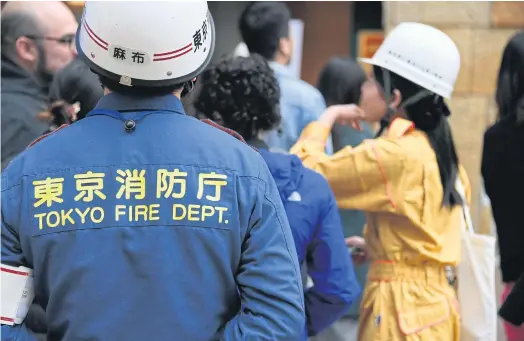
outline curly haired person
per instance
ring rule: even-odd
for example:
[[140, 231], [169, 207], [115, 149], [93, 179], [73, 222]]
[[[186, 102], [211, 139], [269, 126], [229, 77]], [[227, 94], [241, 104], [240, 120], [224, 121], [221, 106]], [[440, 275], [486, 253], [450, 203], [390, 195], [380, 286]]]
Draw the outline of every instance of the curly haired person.
[[263, 138], [276, 129], [281, 119], [279, 104], [280, 91], [277, 80], [272, 70], [264, 58], [256, 54], [246, 57], [239, 57], [222, 60], [202, 74], [202, 88], [195, 104], [197, 116], [211, 119], [237, 132], [252, 146], [258, 148], [268, 167], [277, 185], [291, 228], [300, 264], [305, 265], [314, 285], [305, 291], [306, 321], [302, 340], [317, 334], [342, 316], [361, 292], [345, 243], [339, 215], [334, 196], [326, 180], [319, 174], [304, 167], [296, 156], [270, 151]]

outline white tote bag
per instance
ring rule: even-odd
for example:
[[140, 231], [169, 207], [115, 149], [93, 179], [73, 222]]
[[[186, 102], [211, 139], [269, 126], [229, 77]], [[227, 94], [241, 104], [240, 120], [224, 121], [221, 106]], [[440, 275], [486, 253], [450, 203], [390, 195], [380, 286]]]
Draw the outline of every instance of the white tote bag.
[[496, 237], [476, 233], [473, 227], [469, 208], [466, 201], [464, 188], [459, 179], [456, 187], [463, 200], [463, 218], [461, 243], [462, 251], [462, 258], [457, 268], [458, 284], [457, 291], [461, 314], [461, 341], [497, 341], [497, 304], [495, 282], [496, 260]]

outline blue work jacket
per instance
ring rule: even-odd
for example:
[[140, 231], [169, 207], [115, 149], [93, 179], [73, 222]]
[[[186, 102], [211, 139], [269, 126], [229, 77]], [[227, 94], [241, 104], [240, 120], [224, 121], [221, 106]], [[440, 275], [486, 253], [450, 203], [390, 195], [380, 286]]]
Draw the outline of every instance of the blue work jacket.
[[355, 274], [349, 251], [345, 244], [343, 230], [335, 198], [333, 193], [326, 179], [320, 174], [305, 167], [297, 156], [272, 152], [260, 141], [249, 141], [251, 145], [258, 147], [276, 183], [291, 227], [299, 262], [306, 265], [308, 274], [313, 282], [313, 286], [305, 289], [306, 331], [301, 339], [307, 339], [306, 335], [314, 336], [330, 325], [347, 312], [351, 305], [361, 295], [361, 289]]
[[[220, 130], [186, 115], [179, 99], [172, 95], [138, 99], [112, 93], [103, 97], [95, 110], [84, 119], [46, 137], [15, 158], [1, 175], [1, 246], [2, 264], [28, 267], [34, 270], [35, 300], [46, 312], [49, 340], [85, 340], [130, 341], [159, 340], [201, 341], [220, 340], [296, 340], [302, 334], [305, 321], [303, 291], [293, 237], [274, 181], [262, 157], [253, 149]], [[23, 323], [15, 326], [2, 325], [2, 340], [35, 340]]]

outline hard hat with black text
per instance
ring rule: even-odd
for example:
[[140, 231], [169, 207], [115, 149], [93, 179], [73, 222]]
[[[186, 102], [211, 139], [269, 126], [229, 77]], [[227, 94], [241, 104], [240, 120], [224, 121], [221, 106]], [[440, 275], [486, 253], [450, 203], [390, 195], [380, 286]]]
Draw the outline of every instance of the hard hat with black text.
[[361, 58], [360, 61], [381, 67], [409, 80], [414, 83], [426, 89], [447, 99], [451, 97], [460, 67], [460, 54], [454, 42], [443, 32], [433, 27], [419, 23], [407, 22], [400, 24], [391, 31], [371, 59]]
[[213, 53], [215, 41], [215, 27], [206, 1], [188, 1], [184, 2], [172, 1], [86, 1], [77, 37], [77, 48], [79, 53], [94, 72], [127, 86], [159, 87], [182, 84], [192, 79], [202, 72], [209, 63]]

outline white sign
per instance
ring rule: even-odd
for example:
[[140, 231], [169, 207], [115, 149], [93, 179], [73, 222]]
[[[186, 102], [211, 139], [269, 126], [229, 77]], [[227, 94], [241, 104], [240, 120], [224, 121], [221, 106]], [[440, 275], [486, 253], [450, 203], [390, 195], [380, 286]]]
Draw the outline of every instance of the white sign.
[[240, 42], [236, 47], [233, 53], [233, 56], [238, 57], [247, 57], [250, 55], [249, 50], [244, 42]]
[[292, 19], [290, 22], [290, 36], [292, 40], [293, 44], [293, 53], [288, 67], [293, 75], [297, 78], [300, 78], [301, 74], [301, 66], [303, 47], [304, 25], [303, 21], [298, 19]]

